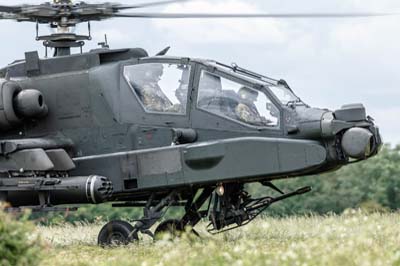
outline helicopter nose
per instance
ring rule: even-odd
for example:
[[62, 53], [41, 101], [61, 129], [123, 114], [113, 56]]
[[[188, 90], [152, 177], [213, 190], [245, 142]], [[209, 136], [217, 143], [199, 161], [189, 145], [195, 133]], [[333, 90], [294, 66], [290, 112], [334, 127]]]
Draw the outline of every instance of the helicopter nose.
[[365, 107], [361, 104], [351, 104], [342, 106], [339, 110], [331, 111], [327, 109], [309, 108], [296, 108], [296, 113], [298, 121], [295, 127], [288, 127], [288, 134], [295, 135], [299, 137], [320, 140], [324, 141], [327, 145], [337, 151], [339, 157], [344, 159], [349, 158], [360, 160], [369, 158], [375, 155], [379, 152], [382, 145], [382, 139], [378, 128], [371, 117], [367, 116]]
[[370, 117], [366, 115], [366, 111], [364, 106], [360, 104], [344, 105], [341, 109], [335, 111], [333, 114], [330, 126], [337, 127], [340, 123], [343, 126], [340, 130], [335, 133], [341, 135], [340, 145], [344, 153], [349, 157], [355, 159], [365, 159], [376, 155], [379, 151], [382, 145], [382, 139], [378, 127], [374, 124], [374, 120]]

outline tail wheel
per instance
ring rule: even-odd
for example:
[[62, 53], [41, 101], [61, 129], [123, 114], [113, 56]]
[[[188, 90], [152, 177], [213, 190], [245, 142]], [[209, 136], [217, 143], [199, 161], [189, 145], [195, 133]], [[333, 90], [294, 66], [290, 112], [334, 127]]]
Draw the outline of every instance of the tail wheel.
[[101, 230], [98, 237], [98, 244], [103, 247], [110, 246], [116, 246], [127, 245], [132, 242], [138, 239], [137, 235], [131, 235], [134, 229], [130, 223], [124, 221], [114, 220], [116, 221], [111, 221], [104, 226]]
[[[185, 230], [184, 226], [182, 224], [179, 220], [173, 219], [169, 219], [171, 220], [166, 220], [159, 224], [154, 233], [155, 237], [158, 238], [164, 234], [168, 234], [173, 238], [179, 237]], [[199, 236], [197, 232], [193, 229], [192, 229], [190, 233], [194, 235]]]

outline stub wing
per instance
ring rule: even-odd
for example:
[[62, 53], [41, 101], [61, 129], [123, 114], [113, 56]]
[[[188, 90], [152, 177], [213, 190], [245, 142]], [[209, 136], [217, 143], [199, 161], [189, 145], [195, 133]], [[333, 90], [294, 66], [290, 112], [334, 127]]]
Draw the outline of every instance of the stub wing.
[[97, 170], [96, 174], [110, 177], [114, 185], [115, 193], [122, 192], [170, 187], [176, 187], [188, 185], [207, 185], [230, 181], [249, 182], [254, 180], [273, 179], [291, 176], [302, 175], [325, 164], [327, 156], [325, 148], [317, 142], [302, 140], [293, 140], [274, 138], [245, 137], [247, 138], [237, 138], [155, 149], [119, 153], [104, 155], [76, 158], [74, 161], [76, 165], [76, 175], [82, 175], [93, 174], [93, 169]]

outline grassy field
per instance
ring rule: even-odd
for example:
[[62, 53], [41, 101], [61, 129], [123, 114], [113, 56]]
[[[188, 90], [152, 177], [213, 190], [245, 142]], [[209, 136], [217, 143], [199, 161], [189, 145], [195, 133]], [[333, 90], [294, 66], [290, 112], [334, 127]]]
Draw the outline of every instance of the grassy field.
[[[79, 225], [75, 226], [67, 225], [52, 227], [39, 227], [38, 231], [47, 244], [41, 265], [80, 265], [100, 266], [149, 265], [171, 266], [186, 265], [227, 265], [234, 266], [249, 265], [253, 266], [260, 265], [297, 265], [301, 266], [312, 265], [361, 265], [365, 266], [394, 265], [400, 265], [400, 213], [394, 214], [371, 214], [367, 215], [357, 211], [350, 211], [340, 216], [314, 217], [304, 217], [277, 219], [268, 218], [260, 219], [241, 229], [215, 236], [211, 236], [202, 231], [202, 239], [192, 239], [188, 237], [178, 240], [171, 241], [166, 239], [153, 243], [150, 239], [146, 239], [141, 243], [122, 248], [103, 249], [96, 246], [96, 238], [101, 226], [93, 225]], [[198, 230], [201, 231], [201, 225]]]

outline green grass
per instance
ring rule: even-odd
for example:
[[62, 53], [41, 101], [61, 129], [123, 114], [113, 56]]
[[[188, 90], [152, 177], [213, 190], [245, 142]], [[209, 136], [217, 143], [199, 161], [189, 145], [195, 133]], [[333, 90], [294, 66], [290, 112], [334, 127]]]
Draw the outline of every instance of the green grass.
[[341, 216], [313, 217], [296, 217], [280, 219], [267, 218], [258, 220], [243, 228], [216, 236], [211, 236], [202, 231], [202, 239], [193, 240], [189, 237], [173, 241], [166, 239], [154, 243], [146, 237], [141, 243], [121, 248], [103, 249], [96, 246], [96, 240], [100, 225], [79, 225], [75, 226], [67, 225], [52, 227], [39, 227], [38, 231], [48, 244], [44, 259], [40, 265], [106, 266], [113, 265], [119, 266], [130, 265], [152, 266], [205, 265], [253, 266], [260, 265], [297, 265], [301, 266], [312, 265], [363, 265], [367, 266], [384, 265], [400, 265], [400, 213], [386, 214], [371, 214], [367, 215], [357, 211], [350, 211]]

